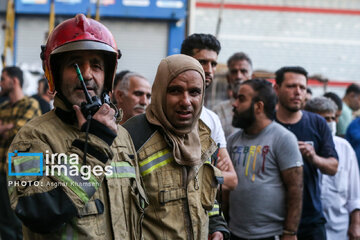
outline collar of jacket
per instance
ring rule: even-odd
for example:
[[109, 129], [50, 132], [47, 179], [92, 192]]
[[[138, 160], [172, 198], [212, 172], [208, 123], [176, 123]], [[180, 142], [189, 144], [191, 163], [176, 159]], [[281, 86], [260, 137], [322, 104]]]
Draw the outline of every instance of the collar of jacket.
[[57, 93], [55, 96], [54, 100], [55, 114], [64, 122], [71, 125], [76, 124], [77, 124], [77, 120], [75, 112], [71, 107], [69, 102], [66, 105], [67, 100], [63, 98], [61, 94]]

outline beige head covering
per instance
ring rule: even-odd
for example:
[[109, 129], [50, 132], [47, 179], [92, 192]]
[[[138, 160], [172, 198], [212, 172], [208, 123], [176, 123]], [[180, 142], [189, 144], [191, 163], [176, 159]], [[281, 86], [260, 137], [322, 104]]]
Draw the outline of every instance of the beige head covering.
[[[198, 132], [198, 120], [199, 120], [204, 100], [205, 82], [205, 77], [203, 69], [199, 62], [195, 59], [186, 55], [179, 54], [167, 57], [160, 62], [152, 88], [152, 96], [151, 103], [146, 110], [146, 116], [149, 122], [162, 128], [166, 135], [173, 145], [173, 154], [175, 161], [179, 164], [189, 166], [194, 166], [201, 163], [201, 149], [200, 140]], [[202, 78], [203, 83], [201, 107], [196, 115], [193, 123], [190, 127], [179, 129], [174, 127], [168, 120], [165, 114], [166, 96], [168, 84], [180, 74], [189, 70], [193, 70], [199, 72]]]

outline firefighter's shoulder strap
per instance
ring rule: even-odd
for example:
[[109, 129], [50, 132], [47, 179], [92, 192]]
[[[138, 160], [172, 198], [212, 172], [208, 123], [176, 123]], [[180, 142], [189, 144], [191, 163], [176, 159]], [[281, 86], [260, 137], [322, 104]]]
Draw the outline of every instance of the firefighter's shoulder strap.
[[145, 114], [141, 114], [131, 118], [122, 125], [129, 133], [132, 139], [136, 152], [144, 145], [147, 141], [160, 127], [159, 127], [148, 122], [148, 121]]

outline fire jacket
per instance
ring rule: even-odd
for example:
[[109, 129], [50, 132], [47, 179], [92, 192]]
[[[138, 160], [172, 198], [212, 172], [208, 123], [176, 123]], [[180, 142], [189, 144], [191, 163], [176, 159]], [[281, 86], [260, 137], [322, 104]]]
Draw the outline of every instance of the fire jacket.
[[[118, 239], [142, 239], [142, 221], [145, 207], [147, 202], [140, 178], [134, 147], [127, 132], [120, 126], [118, 126], [117, 136], [112, 131], [96, 120], [91, 120], [88, 136], [86, 164], [83, 159], [86, 134], [84, 128], [78, 129], [75, 114], [67, 111], [64, 103], [56, 97], [54, 110], [31, 121], [20, 130], [9, 149], [10, 172], [23, 175], [9, 176], [9, 191], [12, 208], [23, 223], [24, 239], [79, 239], [95, 239], [99, 240]], [[81, 174], [76, 173], [76, 168], [81, 171]], [[32, 177], [31, 173], [39, 174]], [[75, 155], [79, 158], [78, 164]]]
[[[133, 118], [123, 125], [129, 132], [133, 139], [137, 152], [141, 175], [145, 186], [145, 190], [149, 200], [149, 205], [145, 211], [144, 224], [144, 235], [145, 239], [194, 239], [203, 240], [208, 238], [209, 222], [208, 211], [213, 209], [218, 183], [223, 180], [220, 170], [211, 165], [209, 159], [216, 149], [216, 145], [210, 137], [210, 132], [203, 122], [199, 121], [199, 132], [201, 143], [202, 163], [194, 167], [188, 167], [177, 164], [173, 158], [171, 144], [166, 139], [161, 129], [147, 122], [144, 114]], [[148, 123], [148, 127], [143, 127]]]

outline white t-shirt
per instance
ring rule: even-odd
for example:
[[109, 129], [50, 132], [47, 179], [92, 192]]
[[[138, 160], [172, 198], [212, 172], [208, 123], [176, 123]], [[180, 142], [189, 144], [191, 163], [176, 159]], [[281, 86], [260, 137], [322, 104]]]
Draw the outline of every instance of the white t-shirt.
[[321, 182], [321, 199], [323, 207], [323, 212], [327, 222], [325, 225], [327, 237], [328, 240], [348, 239], [347, 232], [349, 225], [349, 214], [356, 209], [360, 209], [360, 184], [359, 169], [356, 155], [352, 147], [345, 139], [335, 136], [333, 138], [336, 150], [339, 158], [338, 164], [338, 170], [335, 176], [321, 175], [320, 184]]
[[211, 131], [211, 137], [215, 142], [216, 144], [220, 144], [220, 148], [226, 148], [226, 141], [225, 136], [219, 117], [215, 113], [204, 106], [201, 113], [200, 119], [208, 126]]

